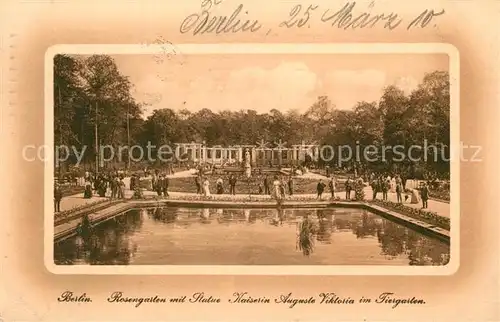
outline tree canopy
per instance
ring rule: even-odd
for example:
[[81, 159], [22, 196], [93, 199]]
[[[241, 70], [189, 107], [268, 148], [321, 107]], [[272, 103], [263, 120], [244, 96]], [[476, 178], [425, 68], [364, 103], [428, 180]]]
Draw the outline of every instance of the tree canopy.
[[[447, 72], [437, 71], [426, 74], [419, 86], [408, 95], [396, 86], [389, 86], [384, 89], [378, 102], [359, 102], [350, 110], [338, 110], [328, 96], [320, 96], [304, 113], [294, 110], [288, 110], [285, 105], [260, 114], [253, 110], [227, 111], [215, 112], [207, 108], [195, 112], [171, 106], [156, 110], [146, 118], [142, 117], [145, 104], [132, 97], [133, 86], [127, 77], [122, 75], [112, 57], [105, 55], [95, 55], [87, 57], [77, 57], [66, 55], [57, 55], [54, 59], [54, 123], [55, 145], [75, 146], [78, 150], [86, 147], [85, 162], [92, 162], [95, 155], [95, 125], [97, 124], [99, 145], [138, 145], [145, 146], [149, 143], [156, 146], [178, 142], [204, 142], [208, 145], [224, 145], [255, 144], [262, 141], [271, 143], [279, 141], [295, 144], [314, 142], [318, 144], [360, 146], [390, 146], [401, 145], [406, 149], [412, 145], [423, 145], [424, 139], [430, 144], [450, 147], [450, 107], [449, 76]], [[439, 172], [449, 172], [449, 164], [445, 159], [433, 164], [425, 165]], [[393, 160], [384, 166], [392, 166]]]

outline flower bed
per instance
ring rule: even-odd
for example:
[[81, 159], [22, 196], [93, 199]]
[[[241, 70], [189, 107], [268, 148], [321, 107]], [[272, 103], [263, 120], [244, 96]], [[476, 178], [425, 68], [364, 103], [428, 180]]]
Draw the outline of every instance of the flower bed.
[[[258, 186], [260, 182], [263, 188], [264, 176], [254, 176], [256, 177], [251, 177], [249, 181], [243, 177], [237, 177], [236, 190], [236, 194], [257, 194], [259, 190]], [[178, 177], [169, 179], [169, 191], [194, 193], [196, 192], [195, 177]], [[317, 185], [319, 180], [315, 180], [308, 178], [293, 177], [294, 186], [293, 193], [296, 194], [315, 194]], [[215, 186], [215, 182], [218, 178], [222, 178], [224, 183], [224, 189], [225, 193], [229, 193], [229, 187], [228, 183], [229, 179], [229, 175], [209, 175], [208, 178], [210, 182], [210, 190], [214, 192]], [[139, 187], [151, 190], [151, 179], [142, 179]], [[344, 185], [338, 184], [337, 183], [336, 192], [345, 191]], [[273, 177], [271, 174], [269, 177], [271, 186], [272, 185]], [[328, 186], [325, 188], [325, 193], [329, 193]], [[285, 183], [287, 183], [288, 178], [284, 176]], [[323, 180], [324, 183], [328, 185], [327, 181]], [[286, 187], [286, 191], [288, 194], [288, 187]]]
[[430, 180], [432, 181], [428, 181], [429, 193], [429, 197], [446, 201], [450, 202], [450, 182], [448, 181], [434, 181]]
[[374, 200], [369, 202], [378, 205], [385, 208], [402, 214], [415, 219], [420, 220], [429, 224], [448, 230], [450, 229], [450, 219], [439, 215], [435, 212], [429, 211], [423, 209], [419, 209], [407, 206], [402, 204], [389, 201], [378, 200]]
[[439, 190], [437, 191], [432, 190], [430, 191], [429, 192], [429, 197], [446, 201], [450, 202], [450, 191]]
[[[438, 190], [429, 190], [429, 197], [432, 198], [445, 201], [448, 202], [450, 201], [450, 192], [449, 190], [445, 190], [442, 189]], [[411, 193], [411, 190], [413, 189], [405, 189], [405, 193]]]
[[[173, 199], [171, 200], [190, 201], [219, 201], [242, 202], [269, 202], [276, 203], [275, 199], [268, 195], [235, 195], [237, 196], [229, 195], [219, 195], [215, 194], [210, 196], [196, 195], [187, 195], [177, 196], [170, 198], [161, 197], [157, 196], [145, 196], [144, 199], [149, 200], [166, 200]], [[316, 201], [340, 201], [340, 198], [338, 197], [332, 199], [329, 195], [324, 197], [320, 200], [317, 199], [316, 195], [311, 195], [309, 196], [286, 196], [285, 201], [309, 201], [307, 202]]]

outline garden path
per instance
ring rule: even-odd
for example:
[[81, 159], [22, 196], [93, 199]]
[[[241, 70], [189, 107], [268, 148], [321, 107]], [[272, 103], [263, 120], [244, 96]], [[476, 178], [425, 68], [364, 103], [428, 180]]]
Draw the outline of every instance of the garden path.
[[[73, 195], [65, 196], [61, 202], [61, 211], [64, 211], [90, 203], [106, 199], [96, 196], [89, 199], [83, 199], [83, 193]], [[428, 210], [435, 212], [439, 215], [449, 218], [450, 216], [450, 205], [451, 204], [435, 200], [428, 200]], [[196, 196], [196, 193], [174, 192], [170, 192], [171, 198], [186, 196]], [[372, 195], [372, 191], [371, 187], [365, 187], [365, 196], [366, 200], [370, 200]], [[178, 172], [176, 177], [189, 176], [193, 176], [192, 171], [186, 171]], [[299, 195], [294, 195], [294, 198], [314, 198], [315, 194], [301, 194]], [[411, 204], [408, 200], [404, 205], [418, 209], [422, 207], [422, 203], [416, 204]], [[391, 201], [396, 202], [397, 198], [395, 193], [388, 193], [388, 200]], [[346, 196], [344, 192], [340, 192], [336, 194], [341, 200], [345, 200]], [[125, 194], [126, 198], [132, 197], [133, 192], [127, 189]], [[144, 194], [148, 196], [153, 196], [157, 194], [152, 191], [145, 191]], [[247, 194], [238, 194], [233, 197], [236, 199], [248, 196]], [[130, 178], [125, 178], [124, 180], [127, 188], [129, 187]], [[323, 198], [326, 199], [329, 194], [326, 190]], [[382, 193], [378, 194], [377, 199], [382, 199]], [[261, 196], [263, 200], [271, 197], [268, 196]], [[222, 195], [226, 198], [230, 195]], [[353, 192], [351, 197], [355, 196]], [[260, 198], [254, 195], [252, 196], [254, 197]]]
[[[450, 218], [450, 204], [448, 203], [430, 199], [428, 202], [428, 206], [427, 210], [438, 213], [438, 215]], [[403, 205], [418, 209], [422, 209], [422, 204], [421, 202], [417, 204], [413, 204], [409, 202], [410, 198], [405, 203], [403, 200]], [[365, 196], [366, 200], [371, 200], [372, 195], [372, 191], [371, 187], [365, 187]], [[388, 200], [393, 202], [397, 202], [397, 197], [396, 193], [388, 192]], [[382, 201], [382, 193], [377, 193], [377, 199]], [[403, 197], [404, 200], [404, 194]]]

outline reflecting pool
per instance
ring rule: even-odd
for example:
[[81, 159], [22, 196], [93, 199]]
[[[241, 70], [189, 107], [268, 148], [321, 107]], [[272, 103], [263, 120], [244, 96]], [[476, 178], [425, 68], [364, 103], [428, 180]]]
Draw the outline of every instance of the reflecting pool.
[[449, 245], [364, 210], [339, 208], [323, 209], [202, 209], [170, 208], [135, 209], [113, 218], [93, 228], [91, 235], [73, 237], [54, 244], [55, 264], [62, 265], [90, 264], [97, 265], [401, 265], [446, 265], [449, 260]]

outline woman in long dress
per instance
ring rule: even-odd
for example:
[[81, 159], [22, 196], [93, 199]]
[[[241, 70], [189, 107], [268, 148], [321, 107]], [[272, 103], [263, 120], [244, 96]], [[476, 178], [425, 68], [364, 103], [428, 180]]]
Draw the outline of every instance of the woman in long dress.
[[205, 178], [203, 182], [203, 187], [204, 195], [206, 196], [210, 196], [210, 186], [209, 188], [210, 184], [208, 178]]
[[415, 189], [411, 189], [411, 204], [416, 204], [420, 203], [420, 197], [418, 191]]
[[217, 194], [223, 194], [223, 182], [222, 178], [219, 178], [216, 182], [216, 186]]
[[390, 181], [390, 191], [391, 193], [395, 193], [396, 191], [396, 182], [395, 177], [392, 177]]
[[92, 188], [91, 183], [88, 179], [85, 183], [85, 187], [84, 196], [85, 199], [89, 199], [92, 198]]

